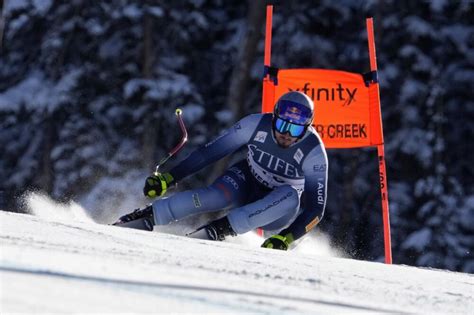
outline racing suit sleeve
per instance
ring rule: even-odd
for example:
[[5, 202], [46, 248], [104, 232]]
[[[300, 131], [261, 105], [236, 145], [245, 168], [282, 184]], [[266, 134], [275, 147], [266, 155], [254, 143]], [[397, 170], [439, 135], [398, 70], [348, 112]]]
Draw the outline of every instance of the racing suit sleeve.
[[178, 181], [194, 173], [241, 148], [243, 145], [247, 144], [263, 116], [260, 114], [253, 114], [245, 117], [236, 123], [230, 128], [226, 130], [219, 136], [215, 139], [199, 148], [193, 152], [169, 171], [175, 181]]
[[278, 234], [283, 235], [292, 234], [294, 240], [299, 239], [317, 225], [323, 218], [326, 203], [327, 185], [328, 163], [327, 156], [324, 148], [322, 145], [318, 145], [309, 153], [302, 166], [304, 172], [305, 180], [304, 193], [303, 195], [305, 199], [304, 210], [288, 228], [287, 228]]

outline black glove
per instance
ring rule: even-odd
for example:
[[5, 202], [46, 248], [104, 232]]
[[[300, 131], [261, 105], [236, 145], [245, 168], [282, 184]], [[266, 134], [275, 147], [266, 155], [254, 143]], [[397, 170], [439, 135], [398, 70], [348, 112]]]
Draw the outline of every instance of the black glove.
[[261, 246], [261, 247], [265, 248], [283, 250], [288, 250], [289, 246], [294, 240], [293, 236], [290, 232], [284, 236], [279, 234], [274, 235], [267, 239]]
[[146, 197], [152, 198], [159, 197], [163, 196], [166, 192], [169, 186], [173, 183], [174, 179], [170, 173], [156, 173], [146, 178], [145, 184], [143, 192]]

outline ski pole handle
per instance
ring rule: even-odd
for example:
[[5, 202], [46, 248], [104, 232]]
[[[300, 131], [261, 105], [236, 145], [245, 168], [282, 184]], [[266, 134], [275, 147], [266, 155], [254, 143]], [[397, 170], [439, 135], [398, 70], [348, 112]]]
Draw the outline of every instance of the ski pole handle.
[[159, 172], [159, 168], [170, 158], [174, 155], [179, 151], [180, 151], [188, 139], [188, 134], [182, 116], [182, 110], [178, 107], [175, 112], [175, 114], [177, 117], [182, 134], [181, 140], [180, 141], [168, 154], [168, 155], [162, 158], [156, 167], [154, 174], [157, 175]]

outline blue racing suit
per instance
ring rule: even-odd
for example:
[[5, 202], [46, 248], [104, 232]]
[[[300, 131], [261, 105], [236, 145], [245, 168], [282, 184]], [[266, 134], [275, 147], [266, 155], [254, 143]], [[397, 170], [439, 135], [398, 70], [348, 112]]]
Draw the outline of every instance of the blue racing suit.
[[301, 237], [319, 223], [323, 216], [326, 202], [328, 162], [324, 145], [313, 128], [309, 127], [304, 136], [288, 148], [279, 147], [272, 131], [273, 114], [252, 114], [242, 119], [215, 139], [195, 151], [169, 171], [176, 182], [247, 145], [247, 157], [231, 167], [208, 187], [181, 192], [153, 202], [155, 224], [164, 225], [193, 214], [230, 209], [228, 219], [234, 231], [239, 235], [259, 227], [277, 233], [283, 229], [288, 233], [292, 233], [295, 240]]

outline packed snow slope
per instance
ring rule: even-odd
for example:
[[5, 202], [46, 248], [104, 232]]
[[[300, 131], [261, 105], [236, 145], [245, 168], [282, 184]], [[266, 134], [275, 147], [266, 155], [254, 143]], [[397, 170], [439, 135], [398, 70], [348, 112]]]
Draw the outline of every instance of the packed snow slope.
[[283, 252], [241, 244], [193, 239], [156, 232], [147, 232], [72, 220], [52, 220], [32, 215], [11, 213], [0, 211], [1, 258], [0, 263], [0, 313], [27, 312], [60, 313], [85, 312], [102, 313], [106, 312], [137, 313], [141, 312], [202, 313], [335, 314], [409, 313], [418, 314], [473, 314], [473, 305], [474, 275], [344, 259], [304, 254], [293, 251]]

